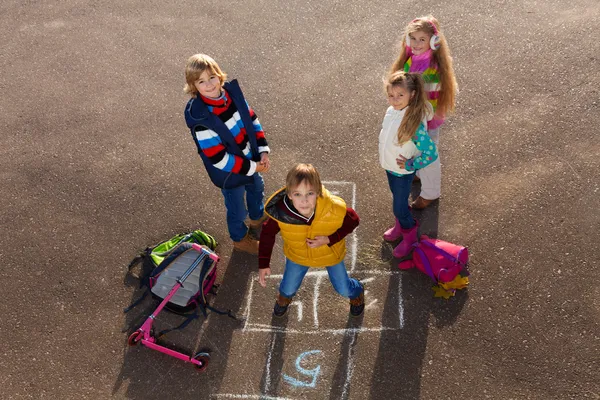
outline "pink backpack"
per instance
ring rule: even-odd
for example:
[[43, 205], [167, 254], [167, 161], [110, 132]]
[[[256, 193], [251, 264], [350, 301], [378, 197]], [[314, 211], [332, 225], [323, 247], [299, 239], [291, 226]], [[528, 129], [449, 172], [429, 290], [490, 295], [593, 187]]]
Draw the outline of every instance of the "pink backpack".
[[437, 286], [432, 289], [436, 292], [435, 297], [441, 297], [448, 298], [454, 295], [456, 290], [465, 288], [468, 284], [468, 277], [469, 273], [466, 267], [468, 262], [469, 255], [466, 247], [447, 242], [442, 240], [429, 238], [428, 236], [422, 235], [419, 241], [413, 244], [412, 259], [403, 261], [397, 266], [402, 270], [410, 269], [415, 267], [430, 277]]

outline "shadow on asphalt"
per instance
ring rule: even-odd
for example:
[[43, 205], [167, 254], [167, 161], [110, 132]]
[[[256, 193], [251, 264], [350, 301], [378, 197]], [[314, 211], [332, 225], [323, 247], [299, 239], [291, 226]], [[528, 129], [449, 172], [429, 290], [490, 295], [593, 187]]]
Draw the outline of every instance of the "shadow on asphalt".
[[347, 377], [352, 375], [353, 363], [356, 346], [359, 333], [356, 331], [362, 327], [363, 323], [364, 314], [359, 317], [348, 316], [348, 321], [345, 328], [351, 332], [345, 335], [344, 336], [340, 353], [342, 356], [339, 360], [334, 375], [332, 383], [332, 389], [329, 396], [329, 400], [347, 400], [349, 395], [349, 387], [350, 383]]
[[[454, 297], [448, 300], [433, 297], [432, 283], [429, 277], [415, 269], [391, 275], [387, 292], [382, 319], [382, 326], [393, 326], [397, 320], [403, 320], [403, 328], [398, 330], [386, 330], [381, 333], [379, 347], [371, 380], [369, 398], [376, 400], [383, 399], [410, 400], [420, 398], [421, 377], [424, 360], [431, 315], [433, 315], [435, 326], [440, 327], [451, 325], [455, 322], [468, 298], [467, 290], [462, 290]], [[438, 230], [439, 200], [423, 210], [412, 210], [413, 215], [420, 223], [419, 236], [424, 234], [437, 239]], [[397, 271], [398, 260], [394, 259], [391, 253], [392, 246], [382, 245], [382, 260], [391, 260], [389, 264], [391, 271]], [[412, 188], [411, 198], [416, 198], [420, 191], [420, 184], [415, 184]], [[402, 291], [394, 290], [401, 285]], [[397, 307], [401, 300], [403, 308]]]
[[[419, 222], [419, 235], [426, 235], [432, 238], [438, 238], [439, 212], [439, 204], [440, 200], [436, 200], [423, 210], [412, 210], [413, 217]], [[420, 183], [413, 183], [411, 190], [411, 199], [415, 199], [419, 196], [421, 188]]]
[[[218, 391], [227, 366], [227, 360], [234, 330], [242, 329], [241, 310], [251, 271], [257, 270], [256, 257], [234, 251], [227, 266], [220, 264], [219, 269], [226, 268], [217, 295], [212, 297], [211, 305], [220, 310], [231, 310], [240, 320], [235, 320], [224, 315], [210, 314], [210, 323], [205, 323], [205, 318], [200, 311], [200, 317], [192, 322], [184, 330], [170, 332], [167, 337], [160, 339], [160, 343], [185, 354], [195, 354], [200, 351], [208, 351], [212, 357], [206, 370], [200, 373], [190, 364], [141, 346], [130, 347], [125, 344], [125, 353], [122, 368], [112, 390], [115, 395], [126, 381], [127, 387], [125, 394], [127, 399], [162, 399], [172, 397], [175, 392], [178, 399], [190, 399], [209, 398], [210, 394]], [[126, 315], [125, 325], [129, 332], [122, 337], [125, 343], [129, 333], [138, 328], [156, 307], [160, 303], [149, 295], [142, 303]], [[155, 323], [157, 332], [162, 329], [177, 326], [183, 321], [183, 317], [167, 312], [161, 312]], [[132, 301], [138, 298], [142, 291], [136, 290], [132, 297]], [[131, 280], [126, 277], [126, 284], [130, 286]]]
[[[278, 317], [272, 316], [271, 325], [274, 329], [269, 335], [269, 348], [268, 353], [271, 358], [267, 360], [260, 383], [260, 392], [265, 396], [270, 396], [277, 397], [279, 392], [281, 383], [280, 378], [283, 372], [284, 361], [283, 356], [284, 352], [286, 335], [285, 331], [288, 321], [288, 313], [282, 317]], [[282, 332], [276, 332], [279, 328]]]

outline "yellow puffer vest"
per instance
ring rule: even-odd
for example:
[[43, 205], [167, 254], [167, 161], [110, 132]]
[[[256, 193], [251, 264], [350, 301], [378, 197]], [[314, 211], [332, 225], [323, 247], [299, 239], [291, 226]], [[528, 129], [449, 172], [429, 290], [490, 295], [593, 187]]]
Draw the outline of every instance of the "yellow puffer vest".
[[[277, 220], [284, 244], [284, 255], [292, 261], [301, 265], [311, 267], [326, 267], [334, 265], [344, 260], [346, 253], [345, 238], [331, 246], [325, 245], [315, 248], [310, 248], [306, 243], [307, 238], [313, 239], [317, 236], [328, 236], [334, 233], [342, 226], [346, 213], [346, 203], [340, 197], [332, 195], [329, 191], [324, 188], [322, 197], [317, 197], [314, 220], [311, 225], [301, 224], [297, 225], [283, 222], [276, 216], [267, 212], [271, 218]], [[285, 192], [285, 187], [271, 196], [267, 202], [267, 206], [276, 197], [280, 198]]]

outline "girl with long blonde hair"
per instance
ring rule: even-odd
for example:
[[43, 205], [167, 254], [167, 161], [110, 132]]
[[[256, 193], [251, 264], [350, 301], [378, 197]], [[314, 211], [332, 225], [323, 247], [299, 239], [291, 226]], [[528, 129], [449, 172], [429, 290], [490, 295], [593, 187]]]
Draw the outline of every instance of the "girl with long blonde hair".
[[384, 239], [388, 241], [395, 241], [402, 237], [402, 241], [393, 249], [393, 255], [398, 258], [406, 257], [410, 252], [413, 243], [417, 241], [418, 224], [412, 215], [408, 205], [408, 200], [415, 171], [423, 169], [437, 160], [438, 156], [436, 146], [427, 133], [427, 123], [433, 116], [433, 109], [427, 100], [422, 79], [420, 74], [397, 71], [387, 77], [384, 81], [384, 88], [390, 105], [386, 112], [379, 137], [379, 152], [380, 164], [386, 171], [388, 182], [393, 198], [393, 212], [395, 219], [395, 225], [384, 233]]
[[[446, 115], [454, 110], [458, 86], [455, 78], [452, 59], [446, 39], [440, 29], [440, 25], [437, 19], [430, 15], [415, 19], [409, 23], [404, 32], [400, 53], [390, 68], [391, 73], [398, 71], [421, 73], [427, 98], [434, 110], [434, 116], [428, 123], [428, 132], [434, 143], [439, 144], [439, 130], [445, 119]], [[423, 209], [441, 196], [441, 165], [439, 159], [428, 167], [418, 172], [417, 176], [421, 181], [421, 192], [419, 197], [411, 204], [414, 209]]]

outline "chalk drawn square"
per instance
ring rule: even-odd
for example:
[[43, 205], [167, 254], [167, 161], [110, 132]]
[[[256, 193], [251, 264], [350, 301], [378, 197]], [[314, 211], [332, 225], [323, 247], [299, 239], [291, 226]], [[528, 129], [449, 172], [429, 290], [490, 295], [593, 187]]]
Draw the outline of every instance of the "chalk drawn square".
[[[361, 271], [351, 275], [365, 284], [365, 301], [366, 305], [361, 326], [357, 328], [347, 328], [350, 320], [348, 299], [337, 294], [331, 285], [326, 271], [311, 271], [306, 275], [302, 285], [289, 308], [284, 327], [272, 325], [272, 312], [281, 275], [273, 275], [267, 279], [267, 288], [261, 288], [253, 278], [246, 297], [245, 320], [244, 331], [283, 331], [287, 333], [316, 334], [328, 333], [335, 334], [344, 334], [353, 329], [363, 332], [379, 332], [383, 330], [395, 330], [403, 328], [403, 310], [401, 296], [401, 273], [393, 271]], [[378, 299], [377, 294], [384, 297]]]

